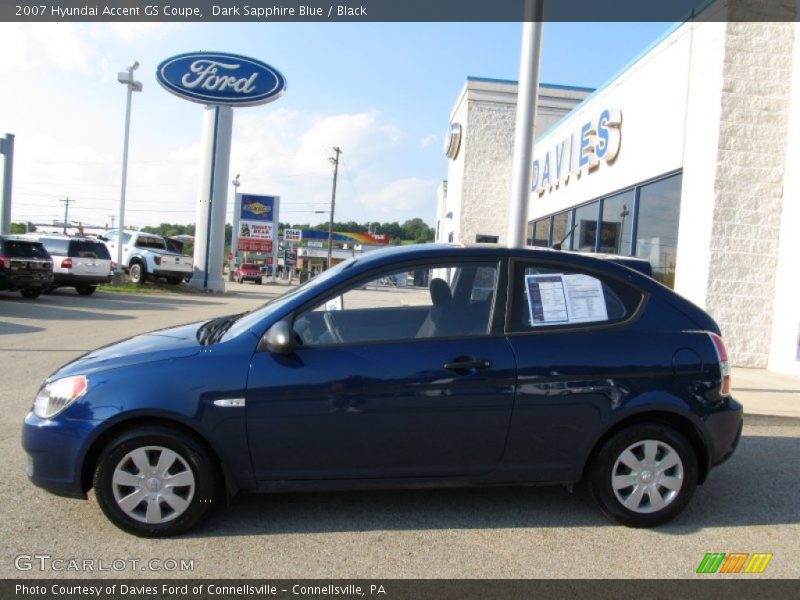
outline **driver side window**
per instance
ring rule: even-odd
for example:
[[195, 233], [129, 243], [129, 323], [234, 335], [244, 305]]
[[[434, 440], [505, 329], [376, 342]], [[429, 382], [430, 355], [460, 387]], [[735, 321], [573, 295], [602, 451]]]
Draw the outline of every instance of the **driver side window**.
[[305, 345], [312, 346], [409, 340], [451, 337], [465, 337], [483, 335], [488, 332], [491, 309], [495, 296], [497, 280], [497, 264], [489, 262], [465, 262], [458, 264], [446, 264], [416, 265], [384, 272], [362, 280], [343, 292], [328, 298], [296, 318], [293, 328]]

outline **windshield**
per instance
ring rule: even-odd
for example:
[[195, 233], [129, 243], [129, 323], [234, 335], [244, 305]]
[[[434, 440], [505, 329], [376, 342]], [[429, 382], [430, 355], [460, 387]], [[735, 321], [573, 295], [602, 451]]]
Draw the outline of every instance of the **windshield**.
[[259, 308], [239, 318], [230, 328], [222, 338], [222, 342], [230, 340], [255, 326], [274, 311], [278, 311], [296, 297], [321, 285], [350, 267], [356, 263], [357, 259], [350, 258], [286, 293], [268, 302]]

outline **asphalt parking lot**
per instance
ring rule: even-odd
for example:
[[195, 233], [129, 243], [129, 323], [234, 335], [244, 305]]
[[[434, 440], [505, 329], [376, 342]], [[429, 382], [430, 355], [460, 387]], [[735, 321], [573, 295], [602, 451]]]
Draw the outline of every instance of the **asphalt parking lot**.
[[[48, 555], [52, 558], [138, 561], [135, 567], [88, 574], [110, 576], [387, 578], [582, 577], [622, 578], [633, 577], [691, 578], [706, 552], [766, 552], [775, 554], [765, 573], [746, 577], [798, 577], [800, 573], [800, 418], [748, 416], [738, 452], [729, 462], [712, 472], [707, 484], [699, 488], [689, 507], [672, 523], [655, 530], [634, 530], [608, 523], [582, 488], [571, 493], [563, 488], [515, 488], [353, 493], [318, 493], [238, 497], [228, 508], [186, 536], [163, 540], [142, 540], [123, 533], [106, 520], [92, 497], [87, 501], [58, 498], [30, 485], [24, 475], [25, 457], [20, 445], [20, 424], [42, 379], [62, 364], [94, 348], [137, 333], [254, 308], [285, 288], [231, 284], [226, 296], [132, 295], [101, 293], [84, 298], [67, 289], [31, 302], [11, 293], [0, 293], [0, 470], [0, 512], [5, 541], [0, 562], [0, 577], [83, 576], [87, 573], [16, 569], [16, 556]], [[152, 559], [192, 559], [194, 569], [186, 572], [141, 570]]]

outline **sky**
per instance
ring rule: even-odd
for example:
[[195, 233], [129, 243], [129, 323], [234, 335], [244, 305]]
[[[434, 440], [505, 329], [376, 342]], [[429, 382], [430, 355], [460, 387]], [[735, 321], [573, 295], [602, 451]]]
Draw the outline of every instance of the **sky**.
[[[0, 134], [16, 134], [12, 214], [13, 221], [51, 222], [63, 218], [65, 196], [75, 200], [69, 207], [69, 220], [98, 225], [110, 224], [119, 207], [125, 100], [125, 88], [115, 78], [134, 58], [142, 64], [135, 76], [145, 88], [133, 98], [125, 224], [136, 226], [194, 222], [198, 191], [203, 107], [171, 95], [155, 81], [155, 65], [171, 55], [198, 50], [227, 51], [260, 59], [281, 71], [287, 80], [287, 94], [271, 104], [235, 109], [230, 177], [240, 173], [240, 192], [281, 196], [281, 221], [316, 224], [327, 220], [331, 193], [332, 168], [327, 159], [334, 144], [342, 148], [335, 214], [336, 221], [402, 221], [419, 216], [432, 225], [435, 218], [437, 185], [447, 176], [447, 162], [441, 149], [451, 110], [467, 76], [517, 80], [521, 27], [519, 23], [113, 23], [0, 23], [0, 112]], [[541, 82], [600, 87], [669, 27], [668, 23], [547, 23], [544, 27]]]

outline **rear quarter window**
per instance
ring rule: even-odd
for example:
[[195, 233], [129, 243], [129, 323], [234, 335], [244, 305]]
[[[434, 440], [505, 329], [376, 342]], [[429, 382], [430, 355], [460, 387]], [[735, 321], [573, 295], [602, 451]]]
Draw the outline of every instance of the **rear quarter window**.
[[67, 239], [49, 238], [45, 238], [40, 240], [47, 250], [52, 255], [67, 256], [67, 251], [69, 240]]
[[561, 266], [538, 264], [527, 262], [519, 262], [514, 265], [513, 296], [510, 318], [510, 330], [514, 332], [528, 332], [559, 327], [581, 327], [617, 323], [628, 319], [637, 309], [643, 298], [643, 293], [632, 285], [614, 278], [595, 273], [581, 271], [567, 265]]

